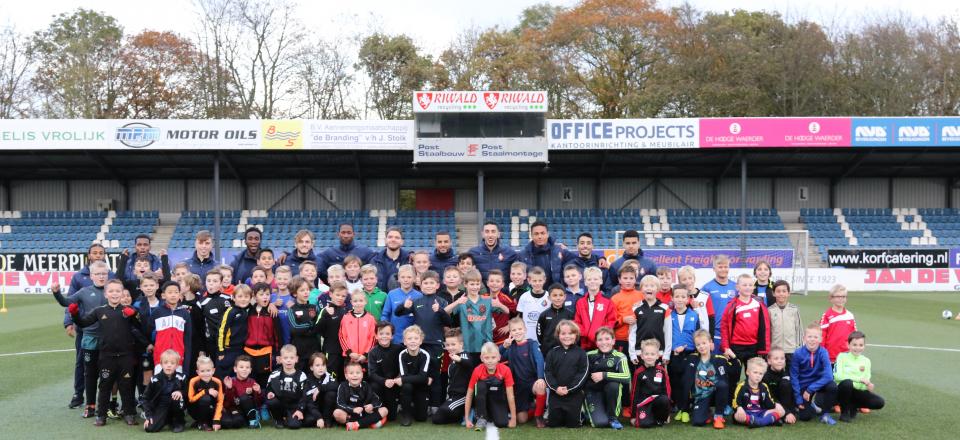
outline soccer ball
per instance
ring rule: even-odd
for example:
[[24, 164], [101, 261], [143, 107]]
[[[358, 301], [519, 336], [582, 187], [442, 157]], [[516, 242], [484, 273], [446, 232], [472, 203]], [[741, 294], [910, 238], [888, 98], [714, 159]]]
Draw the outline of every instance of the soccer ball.
[[943, 310], [942, 313], [942, 318], [946, 320], [948, 320], [953, 318], [953, 313], [949, 310]]

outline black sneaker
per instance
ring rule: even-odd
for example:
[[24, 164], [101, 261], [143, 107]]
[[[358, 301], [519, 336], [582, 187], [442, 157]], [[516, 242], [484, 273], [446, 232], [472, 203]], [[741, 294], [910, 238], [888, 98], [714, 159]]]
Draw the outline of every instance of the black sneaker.
[[275, 427], [278, 429], [282, 429], [285, 427], [283, 421], [279, 420], [275, 420]]
[[125, 423], [129, 426], [133, 426], [137, 425], [137, 421], [135, 416], [133, 415], [124, 415], [124, 419]]
[[845, 412], [842, 412], [839, 418], [840, 421], [843, 422], [848, 423], [852, 422], [852, 418], [850, 417], [849, 413]]
[[80, 407], [83, 403], [83, 398], [82, 396], [78, 394], [74, 394], [68, 405], [68, 408], [73, 409]]
[[184, 425], [182, 424], [176, 424], [178, 425], [173, 425], [172, 430], [173, 433], [182, 433], [184, 430]]
[[106, 423], [106, 418], [104, 417], [96, 417], [94, 422], [94, 426], [101, 427], [105, 425]]
[[96, 416], [96, 410], [95, 406], [90, 405], [85, 408], [85, 409], [82, 415], [83, 418], [91, 418]]
[[411, 426], [412, 422], [412, 418], [408, 411], [402, 411], [399, 416], [401, 425], [404, 426]]
[[107, 417], [111, 419], [119, 419], [122, 415], [119, 409], [118, 401], [111, 400], [108, 407], [107, 412]]

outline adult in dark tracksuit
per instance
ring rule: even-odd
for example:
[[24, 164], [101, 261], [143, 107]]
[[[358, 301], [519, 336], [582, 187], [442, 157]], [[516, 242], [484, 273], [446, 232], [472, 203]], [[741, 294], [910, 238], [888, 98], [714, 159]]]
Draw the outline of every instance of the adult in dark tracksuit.
[[[591, 267], [597, 267], [601, 269], [604, 285], [608, 282], [609, 273], [607, 261], [604, 257], [600, 257], [593, 253], [594, 247], [592, 234], [588, 232], [583, 232], [577, 237], [577, 251], [564, 250], [561, 267], [564, 268], [568, 265], [573, 265], [579, 268], [582, 275], [586, 268]], [[585, 287], [583, 279], [581, 279], [581, 287]]]
[[135, 239], [135, 255], [128, 260], [125, 269], [126, 276], [124, 281], [138, 281], [137, 276], [134, 270], [135, 263], [138, 258], [147, 258], [150, 263], [150, 271], [155, 271], [161, 268], [161, 262], [160, 258], [150, 252], [151, 248], [151, 240], [149, 236], [145, 234], [140, 234]]
[[[76, 354], [74, 376], [74, 394], [68, 406], [72, 409], [84, 404], [83, 400], [85, 385], [84, 372], [83, 351], [81, 344], [84, 332], [75, 325], [69, 313], [65, 309], [63, 325], [68, 336], [74, 336]], [[69, 294], [74, 294], [83, 288], [93, 285], [89, 265], [97, 261], [104, 261], [106, 257], [105, 248], [99, 244], [94, 244], [89, 247], [87, 257], [87, 265], [75, 274], [71, 279], [69, 287]], [[108, 271], [108, 275], [103, 281], [116, 277], [112, 271]]]
[[375, 252], [368, 247], [359, 245], [355, 243], [355, 232], [352, 224], [348, 223], [341, 223], [338, 227], [338, 235], [340, 243], [338, 246], [333, 246], [326, 249], [319, 255], [318, 274], [325, 282], [327, 278], [327, 269], [331, 266], [337, 264], [342, 265], [345, 258], [349, 255], [355, 255], [365, 264], [369, 263]]
[[447, 267], [452, 266], [456, 266], [458, 262], [458, 255], [452, 249], [452, 243], [450, 233], [446, 231], [438, 231], [435, 236], [435, 250], [429, 254], [430, 266], [430, 270], [434, 271], [442, 275]]
[[531, 237], [531, 241], [518, 254], [517, 260], [526, 263], [529, 268], [535, 267], [540, 267], [545, 271], [547, 284], [556, 283], [563, 283], [563, 274], [562, 265], [564, 258], [564, 250], [560, 245], [556, 243], [554, 238], [550, 236], [546, 223], [539, 220], [530, 225]]
[[473, 258], [476, 268], [480, 271], [484, 281], [491, 269], [498, 269], [509, 275], [510, 267], [517, 259], [517, 254], [510, 246], [502, 244], [498, 224], [492, 221], [488, 221], [483, 224], [482, 235], [483, 241], [479, 244], [468, 251], [469, 255]]
[[192, 273], [197, 275], [203, 280], [206, 273], [219, 266], [219, 262], [212, 258], [212, 237], [209, 231], [203, 230], [196, 233], [195, 246], [195, 250], [192, 256], [184, 261], [188, 264], [188, 270]]
[[402, 232], [399, 228], [392, 227], [387, 229], [385, 236], [385, 246], [381, 251], [377, 252], [369, 259], [369, 263], [377, 267], [378, 287], [385, 292], [392, 290], [389, 287], [390, 280], [396, 276], [400, 266], [410, 263], [409, 253], [402, 248], [404, 242]]
[[301, 264], [309, 260], [319, 266], [320, 262], [318, 257], [314, 251], [314, 234], [307, 229], [301, 229], [296, 234], [294, 240], [295, 248], [290, 252], [285, 252], [278, 256], [276, 260], [277, 264], [289, 267], [293, 276], [298, 276]]
[[234, 283], [241, 283], [252, 275], [252, 269], [258, 265], [257, 256], [261, 248], [262, 232], [257, 228], [252, 226], [247, 228], [244, 234], [244, 240], [246, 248], [244, 251], [236, 255], [230, 265], [233, 269], [233, 279]]
[[[79, 315], [87, 314], [94, 309], [107, 303], [104, 294], [104, 287], [111, 272], [104, 261], [96, 261], [87, 268], [89, 275], [87, 279], [91, 284], [75, 291], [71, 290], [71, 294], [67, 298], [63, 297], [58, 283], [54, 283], [51, 287], [54, 297], [61, 306], [68, 307], [72, 304], [79, 304]], [[86, 396], [85, 402], [87, 407], [84, 417], [94, 417], [93, 408], [96, 402], [97, 384], [99, 376], [97, 342], [99, 334], [99, 325], [95, 323], [77, 332], [76, 338], [80, 350], [78, 356], [83, 365], [83, 386]], [[84, 393], [75, 393], [70, 403], [71, 407]], [[71, 318], [71, 325], [75, 321]]]
[[657, 268], [655, 263], [651, 260], [645, 257], [640, 247], [640, 235], [638, 231], [634, 230], [629, 230], [624, 233], [623, 238], [624, 253], [612, 263], [610, 265], [610, 272], [611, 276], [607, 278], [609, 282], [605, 287], [605, 292], [612, 292], [612, 289], [619, 286], [619, 279], [617, 275], [625, 262], [629, 260], [636, 260], [640, 266], [636, 277], [638, 286], [641, 278], [645, 275], [656, 275]]

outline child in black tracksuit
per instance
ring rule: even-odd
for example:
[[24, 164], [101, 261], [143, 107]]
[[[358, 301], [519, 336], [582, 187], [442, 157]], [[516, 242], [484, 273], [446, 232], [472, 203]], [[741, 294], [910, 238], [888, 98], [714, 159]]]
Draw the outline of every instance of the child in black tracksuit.
[[307, 377], [303, 399], [304, 417], [303, 426], [308, 427], [315, 426], [319, 428], [331, 427], [333, 414], [338, 386], [337, 380], [333, 374], [327, 371], [326, 358], [322, 353], [314, 353], [310, 358], [308, 363], [310, 372]]
[[634, 375], [632, 396], [633, 414], [633, 426], [644, 428], [659, 427], [666, 423], [670, 413], [670, 391], [669, 376], [666, 368], [658, 362], [660, 345], [654, 338], [640, 342], [642, 364], [637, 367]]
[[406, 349], [400, 352], [399, 357], [400, 388], [399, 395], [402, 411], [400, 415], [401, 425], [408, 427], [411, 423], [411, 418], [421, 422], [427, 420], [427, 408], [429, 395], [431, 355], [420, 348], [423, 338], [423, 332], [416, 324], [404, 329], [403, 336], [404, 345]]
[[551, 303], [551, 307], [543, 311], [539, 316], [537, 323], [536, 333], [538, 342], [541, 350], [544, 356], [554, 347], [559, 344], [556, 337], [556, 328], [559, 323], [564, 320], [574, 320], [574, 312], [565, 307], [566, 293], [562, 286], [558, 284], [554, 284], [550, 288], [548, 296]]
[[223, 312], [222, 321], [217, 332], [218, 336], [217, 352], [218, 356], [215, 361], [216, 367], [216, 376], [221, 379], [230, 375], [233, 370], [236, 358], [244, 352], [244, 346], [247, 339], [249, 326], [248, 321], [251, 310], [250, 302], [252, 298], [252, 290], [248, 287], [241, 285], [234, 292], [233, 300], [234, 304]]
[[553, 348], [546, 356], [544, 370], [546, 384], [550, 391], [548, 398], [548, 414], [547, 425], [551, 427], [565, 426], [569, 428], [575, 428], [581, 425], [581, 411], [584, 399], [584, 388], [589, 370], [588, 358], [585, 351], [578, 344], [579, 328], [573, 321], [565, 320], [556, 324], [556, 335], [559, 345]]
[[346, 304], [347, 289], [344, 283], [333, 283], [329, 291], [330, 299], [326, 306], [320, 310], [320, 315], [317, 326], [317, 332], [322, 338], [321, 350], [327, 358], [327, 371], [338, 377], [342, 376], [344, 363], [343, 352], [339, 337], [340, 327], [343, 316], [350, 313], [350, 308]]
[[450, 361], [447, 371], [448, 382], [446, 399], [438, 408], [432, 418], [433, 424], [449, 424], [462, 422], [464, 418], [464, 406], [467, 389], [473, 371], [479, 363], [478, 359], [463, 351], [463, 340], [461, 331], [457, 329], [450, 329], [445, 336], [445, 344]]
[[308, 362], [311, 355], [320, 351], [320, 340], [318, 334], [319, 329], [318, 322], [320, 314], [320, 309], [317, 305], [308, 303], [308, 297], [301, 298], [297, 293], [295, 301], [286, 312], [289, 323], [290, 335], [290, 344], [296, 347], [299, 360], [297, 368], [305, 372], [309, 366]]
[[774, 347], [769, 352], [767, 358], [769, 367], [764, 375], [762, 382], [766, 384], [775, 402], [781, 404], [785, 412], [783, 419], [785, 423], [792, 424], [796, 422], [797, 418], [797, 413], [790, 374], [784, 350], [778, 347]]
[[[684, 370], [682, 383], [683, 391], [677, 394], [680, 398], [675, 402], [681, 422], [687, 419], [695, 426], [706, 426], [712, 419], [715, 429], [723, 429], [725, 425], [724, 413], [729, 404], [729, 386], [728, 377], [730, 369], [730, 363], [726, 357], [713, 353], [713, 338], [707, 330], [698, 330], [694, 335], [694, 341], [697, 352], [689, 355], [683, 359], [675, 359], [671, 362], [684, 362]], [[715, 410], [711, 414], [711, 406]]]
[[332, 413], [337, 422], [345, 425], [348, 431], [355, 431], [363, 427], [374, 429], [382, 427], [386, 420], [387, 410], [382, 405], [378, 396], [372, 389], [369, 384], [363, 381], [363, 369], [359, 363], [351, 362], [343, 369], [347, 381], [339, 383], [336, 399], [336, 408]]
[[180, 361], [180, 356], [175, 350], [167, 350], [160, 355], [161, 373], [153, 376], [146, 387], [141, 399], [145, 419], [144, 428], [146, 432], [160, 432], [166, 425], [171, 425], [173, 432], [178, 433], [184, 430], [184, 405], [186, 393], [186, 378], [183, 374], [176, 371]]
[[587, 353], [589, 364], [589, 374], [586, 386], [586, 413], [591, 424], [595, 427], [610, 427], [618, 430], [623, 428], [618, 419], [621, 411], [622, 396], [624, 388], [629, 389], [630, 383], [630, 374], [627, 357], [615, 349], [615, 333], [610, 327], [602, 327], [597, 330], [595, 340], [598, 348]]
[[440, 378], [440, 368], [444, 350], [444, 327], [453, 327], [453, 322], [450, 316], [444, 309], [449, 303], [441, 297], [436, 294], [439, 285], [439, 275], [432, 271], [426, 271], [420, 275], [420, 286], [423, 296], [414, 300], [408, 299], [395, 310], [395, 316], [404, 316], [412, 313], [415, 324], [419, 326], [424, 333], [424, 340], [421, 348], [431, 356], [431, 366], [429, 374], [431, 378], [429, 406], [436, 408], [444, 401]]
[[296, 349], [293, 345], [287, 344], [280, 349], [281, 368], [273, 372], [268, 379], [266, 403], [277, 428], [299, 429], [302, 425], [304, 418], [304, 409], [302, 405], [307, 378], [306, 374], [295, 368], [298, 362]]
[[203, 316], [205, 341], [202, 351], [208, 357], [215, 360], [219, 358], [219, 333], [225, 311], [232, 306], [231, 298], [221, 293], [222, 275], [217, 271], [209, 271], [205, 277], [205, 281], [207, 293], [199, 303], [200, 310]]
[[119, 304], [124, 288], [119, 280], [110, 280], [105, 286], [104, 290], [108, 305], [98, 307], [83, 316], [79, 316], [79, 306], [75, 303], [69, 305], [68, 310], [78, 327], [87, 327], [99, 322], [99, 335], [98, 342], [100, 378], [97, 397], [95, 426], [103, 426], [106, 422], [106, 414], [113, 385], [117, 384], [122, 400], [122, 406], [125, 422], [129, 425], [135, 424], [134, 380], [137, 348], [137, 344], [144, 346], [150, 344], [141, 332], [142, 326], [135, 308]]
[[394, 326], [388, 321], [380, 321], [376, 327], [376, 343], [367, 355], [367, 369], [368, 379], [373, 390], [380, 398], [384, 408], [388, 411], [388, 420], [394, 420], [397, 415], [397, 406], [399, 386], [397, 382], [399, 375], [399, 354], [404, 348], [400, 345], [392, 342], [393, 338]]

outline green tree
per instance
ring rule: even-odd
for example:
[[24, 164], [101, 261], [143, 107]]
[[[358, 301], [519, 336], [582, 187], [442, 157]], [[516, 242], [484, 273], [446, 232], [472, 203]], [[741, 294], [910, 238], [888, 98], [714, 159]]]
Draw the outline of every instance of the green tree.
[[81, 8], [74, 12], [57, 16], [47, 29], [36, 32], [33, 38], [33, 52], [36, 56], [38, 68], [32, 82], [37, 91], [43, 95], [43, 114], [48, 117], [73, 118], [106, 118], [117, 117], [118, 63], [121, 45], [122, 29], [114, 18], [94, 11]]
[[361, 69], [367, 74], [369, 83], [366, 95], [367, 108], [374, 110], [380, 119], [402, 119], [411, 117], [412, 111], [413, 92], [425, 88], [430, 78], [434, 76], [433, 65], [430, 59], [420, 54], [418, 48], [408, 36], [404, 35], [391, 36], [380, 33], [376, 33], [363, 39], [359, 52], [356, 68]]

